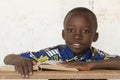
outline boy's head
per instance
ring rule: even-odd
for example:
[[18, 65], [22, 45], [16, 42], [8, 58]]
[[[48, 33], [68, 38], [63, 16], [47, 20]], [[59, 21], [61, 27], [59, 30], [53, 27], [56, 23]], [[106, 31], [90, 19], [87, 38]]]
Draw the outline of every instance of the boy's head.
[[92, 43], [93, 42], [97, 41], [98, 37], [98, 33], [96, 32], [97, 28], [97, 20], [95, 14], [93, 12], [86, 8], [80, 7], [72, 9], [70, 12], [69, 11], [65, 18], [64, 23], [64, 29], [62, 33], [63, 39], [65, 40], [66, 44], [76, 55], [81, 56], [89, 47], [90, 49], [90, 47]]

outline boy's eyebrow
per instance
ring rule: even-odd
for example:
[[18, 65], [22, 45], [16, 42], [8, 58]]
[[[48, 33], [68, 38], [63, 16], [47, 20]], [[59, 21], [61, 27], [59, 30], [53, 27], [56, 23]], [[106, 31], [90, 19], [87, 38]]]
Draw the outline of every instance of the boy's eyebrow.
[[88, 27], [84, 27], [81, 29], [90, 29]]
[[74, 28], [72, 26], [68, 26], [65, 28], [72, 28], [70, 27]]

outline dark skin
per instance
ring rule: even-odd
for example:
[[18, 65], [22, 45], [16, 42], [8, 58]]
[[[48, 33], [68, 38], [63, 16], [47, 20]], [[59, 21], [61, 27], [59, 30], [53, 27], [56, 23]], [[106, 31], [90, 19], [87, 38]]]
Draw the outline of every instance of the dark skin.
[[92, 42], [95, 42], [96, 41], [98, 37], [98, 33], [96, 32], [95, 27], [87, 16], [83, 16], [87, 14], [79, 15], [74, 14], [69, 17], [68, 15], [68, 18], [65, 24], [65, 26], [62, 34], [63, 38], [65, 41], [67, 45], [78, 57], [83, 55], [84, 52], [91, 46]]
[[[68, 16], [65, 23], [63, 32], [62, 33], [63, 38], [65, 41], [68, 47], [73, 51], [76, 56], [81, 57], [88, 48], [90, 48], [90, 47], [92, 43], [93, 42], [97, 41], [98, 37], [98, 33], [96, 32], [96, 28], [94, 27], [96, 27], [91, 21], [87, 15], [88, 14], [81, 13], [83, 14], [79, 14], [75, 13], [77, 14], [73, 13], [75, 14], [70, 14], [70, 16]], [[82, 62], [83, 63], [72, 62], [68, 62], [67, 63], [63, 63], [59, 64], [62, 65], [66, 67], [72, 67], [76, 68], [80, 70], [90, 70], [93, 65], [91, 64], [89, 65]], [[81, 67], [77, 66], [75, 65], [81, 65]]]
[[[89, 11], [79, 11], [79, 9], [76, 13], [76, 11], [71, 12], [65, 19], [64, 25], [64, 29], [62, 33], [62, 36], [65, 41], [67, 46], [72, 50], [77, 57], [81, 57], [86, 50], [91, 46], [92, 42], [96, 42], [98, 38], [98, 33], [96, 31], [97, 27], [96, 25], [97, 23], [95, 19], [94, 18], [93, 20], [94, 16], [89, 15]], [[85, 70], [102, 69], [120, 69], [120, 59], [118, 56], [118, 58], [106, 60], [99, 61], [83, 62], [67, 62], [57, 64], [60, 65], [67, 67], [71, 67], [76, 68], [80, 70]], [[4, 63], [7, 64], [11, 65], [15, 65], [16, 72], [20, 74], [22, 78], [29, 78], [29, 77], [33, 72], [33, 65], [37, 64], [36, 63], [35, 61], [30, 59], [24, 58], [20, 56], [13, 54], [9, 54], [11, 55], [7, 55], [4, 59]]]
[[33, 65], [37, 64], [36, 63], [36, 61], [30, 59], [24, 58], [20, 56], [13, 54], [9, 54], [11, 55], [7, 55], [4, 60], [5, 65], [6, 64], [15, 65], [15, 71], [19, 74], [20, 74], [22, 78], [29, 78], [29, 76], [33, 74]]
[[[75, 55], [79, 57], [82, 56], [85, 51], [91, 46], [92, 42], [96, 42], [98, 38], [98, 33], [96, 31], [96, 26], [94, 25], [95, 23], [91, 21], [93, 19], [90, 19], [88, 15], [86, 13], [82, 13], [78, 14], [77, 12], [73, 12], [68, 15], [64, 24], [64, 29], [62, 33], [63, 38], [65, 41], [68, 47], [73, 51]], [[117, 57], [117, 58], [106, 60], [97, 61], [85, 62], [68, 62], [58, 63], [58, 65], [61, 65], [67, 67], [77, 68], [79, 70], [85, 70], [102, 69], [120, 69], [120, 57]]]

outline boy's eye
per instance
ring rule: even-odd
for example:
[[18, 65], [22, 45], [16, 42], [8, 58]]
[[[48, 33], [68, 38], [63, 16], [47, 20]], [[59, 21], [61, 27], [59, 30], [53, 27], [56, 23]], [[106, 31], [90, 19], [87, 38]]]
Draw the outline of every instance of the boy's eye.
[[73, 29], [69, 29], [71, 28], [65, 30], [69, 33], [72, 33], [76, 31]]
[[82, 30], [82, 33], [89, 33], [89, 30]]

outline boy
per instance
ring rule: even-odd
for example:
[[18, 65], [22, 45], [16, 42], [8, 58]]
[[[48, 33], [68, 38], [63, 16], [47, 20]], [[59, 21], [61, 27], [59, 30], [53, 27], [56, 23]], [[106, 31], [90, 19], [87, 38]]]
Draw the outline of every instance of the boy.
[[[5, 64], [15, 65], [15, 68], [17, 72], [21, 74], [22, 77], [29, 77], [29, 74], [32, 74], [33, 70], [33, 65], [37, 63], [34, 61], [38, 61], [43, 62], [49, 60], [53, 60], [62, 61], [66, 63], [58, 63], [61, 65], [69, 67], [74, 67], [80, 70], [86, 70], [99, 69], [103, 68], [103, 69], [107, 68], [108, 69], [120, 69], [120, 65], [117, 63], [120, 63], [119, 57], [117, 56], [112, 56], [91, 46], [92, 42], [96, 42], [98, 38], [98, 33], [96, 32], [97, 28], [97, 20], [95, 14], [87, 8], [79, 7], [71, 10], [66, 16], [64, 22], [64, 29], [62, 32], [62, 36], [65, 41], [66, 45], [59, 45], [55, 47], [51, 48], [44, 49], [37, 52], [30, 52], [22, 53], [19, 55], [11, 54], [6, 56], [4, 60]], [[113, 58], [115, 59], [112, 59]]]

